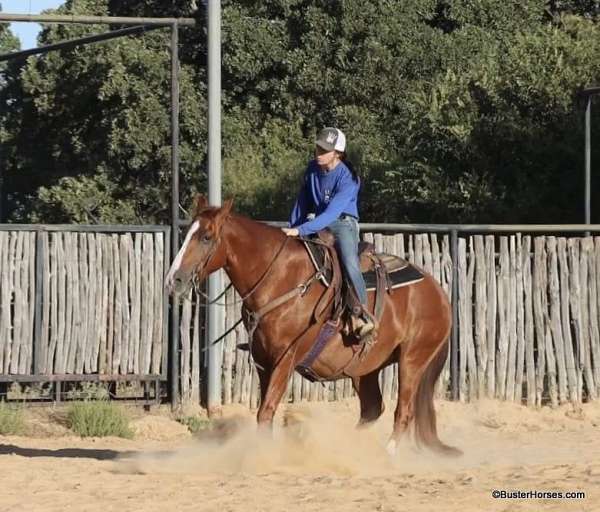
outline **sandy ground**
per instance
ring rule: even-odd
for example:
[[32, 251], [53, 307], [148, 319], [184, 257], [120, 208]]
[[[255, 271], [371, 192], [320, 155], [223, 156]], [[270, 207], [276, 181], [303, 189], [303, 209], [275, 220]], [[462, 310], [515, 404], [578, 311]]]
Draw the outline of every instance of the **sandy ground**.
[[[570, 407], [534, 410], [508, 403], [486, 402], [471, 404], [437, 402], [440, 437], [449, 444], [462, 448], [465, 454], [459, 459], [444, 459], [416, 449], [411, 441], [403, 444], [397, 456], [390, 459], [384, 448], [391, 426], [391, 405], [375, 426], [359, 432], [353, 428], [358, 415], [356, 402], [314, 403], [284, 407], [272, 440], [263, 439], [257, 434], [250, 413], [238, 407], [227, 408], [220, 428], [210, 436], [192, 438], [182, 426], [167, 417], [151, 414], [135, 420], [136, 438], [132, 441], [110, 438], [85, 440], [57, 431], [43, 437], [0, 437], [0, 511], [145, 511], [233, 511], [492, 511], [600, 511], [600, 404], [586, 404], [579, 412]], [[585, 491], [585, 499], [492, 498], [492, 490], [553, 492]]]

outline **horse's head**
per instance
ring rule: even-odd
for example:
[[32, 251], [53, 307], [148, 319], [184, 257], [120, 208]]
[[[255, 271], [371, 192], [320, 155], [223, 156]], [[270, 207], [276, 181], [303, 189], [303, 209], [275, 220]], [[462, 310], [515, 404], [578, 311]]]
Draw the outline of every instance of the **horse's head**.
[[222, 207], [210, 207], [204, 195], [198, 195], [195, 200], [192, 222], [185, 239], [167, 274], [165, 285], [170, 294], [174, 292], [181, 293], [187, 291], [192, 284], [194, 277], [200, 281], [204, 280], [210, 273], [224, 266], [226, 261], [226, 251], [221, 237], [223, 226], [231, 211], [233, 200], [227, 200]]

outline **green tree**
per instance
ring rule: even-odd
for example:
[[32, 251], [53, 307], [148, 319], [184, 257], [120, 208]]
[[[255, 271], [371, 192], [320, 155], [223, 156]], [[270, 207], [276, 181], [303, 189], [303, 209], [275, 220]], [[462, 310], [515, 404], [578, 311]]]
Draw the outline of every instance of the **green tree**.
[[[18, 203], [13, 206], [14, 218], [36, 221], [83, 222], [153, 222], [167, 220], [166, 209], [170, 184], [170, 60], [168, 31], [155, 31], [140, 37], [124, 38], [29, 59], [17, 79], [18, 86], [12, 89], [5, 99], [10, 105], [7, 123], [12, 136], [9, 181]], [[183, 183], [196, 172], [204, 158], [206, 141], [204, 87], [196, 78], [196, 70], [184, 64], [181, 71], [181, 93], [185, 100], [181, 114]], [[106, 30], [104, 26], [50, 25], [39, 36], [43, 45]], [[101, 15], [109, 14], [108, 2], [86, 1], [66, 2], [60, 11]]]
[[[6, 151], [6, 141], [11, 137], [6, 128], [6, 118], [7, 104], [0, 99], [2, 107], [0, 110], [0, 209], [0, 221], [3, 221], [6, 208], [5, 202], [8, 196], [5, 181], [5, 176], [6, 168], [2, 161], [4, 159]], [[8, 24], [0, 24], [0, 54], [3, 54], [20, 49], [20, 43], [17, 37], [11, 31]], [[10, 87], [15, 71], [15, 67], [10, 65], [5, 61], [0, 64], [0, 97], [3, 96], [5, 91]]]
[[[223, 141], [225, 195], [235, 195], [238, 209], [259, 218], [286, 218], [318, 129], [325, 125], [340, 125], [348, 135], [351, 158], [363, 178], [362, 213], [365, 220], [403, 222], [575, 222], [581, 219], [582, 171], [582, 112], [578, 92], [586, 85], [600, 83], [598, 1], [492, 0], [275, 0], [223, 0], [222, 16]], [[169, 154], [169, 78], [168, 31], [161, 31], [27, 60], [25, 66], [9, 66], [2, 94], [9, 185], [12, 193], [11, 214], [14, 220], [98, 222], [166, 222], [169, 218], [170, 169]], [[145, 0], [68, 1], [61, 10], [89, 14], [194, 16], [198, 26], [181, 31], [182, 87], [182, 205], [189, 204], [191, 193], [206, 186], [206, 14], [203, 2]], [[45, 43], [105, 30], [101, 27], [48, 26], [40, 36]]]

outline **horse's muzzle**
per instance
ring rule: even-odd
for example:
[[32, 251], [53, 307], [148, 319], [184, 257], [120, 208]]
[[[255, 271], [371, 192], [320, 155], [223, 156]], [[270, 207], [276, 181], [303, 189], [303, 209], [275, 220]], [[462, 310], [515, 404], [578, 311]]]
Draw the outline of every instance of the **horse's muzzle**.
[[165, 280], [165, 288], [170, 295], [177, 294], [182, 294], [190, 288], [192, 283], [191, 280], [192, 275], [189, 273], [181, 271], [176, 271], [176, 272], [168, 274]]

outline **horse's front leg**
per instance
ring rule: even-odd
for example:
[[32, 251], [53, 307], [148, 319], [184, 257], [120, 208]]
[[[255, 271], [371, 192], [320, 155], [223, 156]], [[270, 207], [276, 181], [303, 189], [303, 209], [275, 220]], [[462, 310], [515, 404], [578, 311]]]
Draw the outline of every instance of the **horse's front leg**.
[[293, 371], [293, 365], [294, 359], [292, 354], [287, 354], [272, 368], [265, 367], [265, 370], [259, 370], [259, 374], [261, 390], [261, 403], [257, 415], [258, 424], [260, 429], [271, 431], [272, 429], [274, 415], [281, 400], [286, 391], [289, 379]]

